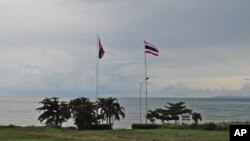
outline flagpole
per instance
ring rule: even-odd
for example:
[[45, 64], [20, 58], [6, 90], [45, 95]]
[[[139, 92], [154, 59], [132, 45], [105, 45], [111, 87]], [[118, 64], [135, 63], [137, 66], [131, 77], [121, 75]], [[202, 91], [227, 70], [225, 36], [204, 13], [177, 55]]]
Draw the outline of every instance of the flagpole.
[[[145, 59], [145, 77], [146, 83], [145, 87], [146, 91], [145, 89], [146, 97], [146, 116], [148, 112], [148, 101], [147, 86], [147, 78], [148, 80], [147, 71], [147, 62], [146, 53], [149, 53], [155, 56], [158, 56], [159, 54], [159, 52], [157, 48], [153, 45], [149, 43], [144, 40], [145, 48], [145, 53], [144, 51]], [[146, 119], [146, 125], [147, 123], [147, 117]]]
[[[148, 109], [148, 105], [147, 92], [147, 63], [146, 58], [146, 54], [144, 51], [145, 57], [145, 79], [146, 83], [145, 81], [145, 86], [146, 100], [146, 116], [147, 114]], [[147, 117], [146, 119], [146, 125], [147, 123]]]
[[99, 82], [98, 84], [98, 76], [99, 74], [98, 69], [99, 61], [98, 63], [99, 57], [99, 35], [97, 35], [97, 50], [96, 63], [96, 101], [98, 98], [98, 92], [99, 94], [98, 86]]

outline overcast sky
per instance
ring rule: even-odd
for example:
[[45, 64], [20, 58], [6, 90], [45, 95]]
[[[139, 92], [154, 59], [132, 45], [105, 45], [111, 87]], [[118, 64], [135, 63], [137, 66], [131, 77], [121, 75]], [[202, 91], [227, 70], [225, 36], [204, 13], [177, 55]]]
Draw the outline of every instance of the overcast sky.
[[139, 84], [144, 78], [144, 49], [143, 40], [147, 40], [158, 47], [160, 51], [160, 57], [147, 55], [149, 82], [148, 90], [149, 96], [174, 97], [208, 97], [222, 95], [250, 95], [250, 45], [250, 0], [244, 0], [115, 0], [0, 0], [0, 95], [7, 96], [28, 96], [95, 96], [96, 90], [96, 58], [97, 34], [99, 34], [106, 53], [99, 63], [99, 82], [100, 96], [132, 96], [137, 97], [139, 93]]

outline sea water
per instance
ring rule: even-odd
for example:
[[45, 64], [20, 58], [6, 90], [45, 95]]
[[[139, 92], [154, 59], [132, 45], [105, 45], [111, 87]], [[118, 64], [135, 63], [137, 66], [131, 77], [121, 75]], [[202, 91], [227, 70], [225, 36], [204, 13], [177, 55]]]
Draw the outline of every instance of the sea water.
[[[169, 102], [173, 103], [176, 102], [183, 101], [187, 107], [192, 110], [201, 114], [203, 119], [202, 122], [216, 122], [237, 121], [241, 121], [250, 120], [250, 99], [238, 99], [206, 98], [148, 98], [148, 110], [153, 110], [157, 108], [163, 108]], [[0, 125], [9, 125], [11, 124], [21, 126], [40, 126], [44, 125], [37, 120], [37, 119], [40, 114], [36, 109], [37, 108], [43, 106], [38, 102], [44, 99], [40, 97], [6, 97], [0, 96]], [[140, 123], [140, 103], [139, 98], [133, 97], [129, 98], [118, 98], [118, 102], [125, 108], [126, 117], [119, 121], [115, 121], [114, 128], [131, 128], [131, 123]], [[141, 114], [142, 122], [145, 123], [146, 103], [145, 98], [142, 98], [141, 105]], [[73, 120], [69, 120], [69, 121], [63, 124], [63, 126], [74, 126]], [[61, 100], [67, 101], [75, 98], [62, 98]]]

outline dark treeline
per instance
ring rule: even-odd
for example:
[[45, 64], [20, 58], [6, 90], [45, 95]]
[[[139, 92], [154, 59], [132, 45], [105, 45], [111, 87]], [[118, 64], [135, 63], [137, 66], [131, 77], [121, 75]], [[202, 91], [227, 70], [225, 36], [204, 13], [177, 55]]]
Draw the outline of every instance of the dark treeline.
[[40, 102], [39, 102], [43, 106], [36, 109], [40, 112], [42, 112], [38, 119], [41, 123], [45, 123], [45, 125], [57, 127], [61, 127], [63, 123], [64, 122], [65, 122], [71, 118], [73, 118], [74, 122], [78, 129], [92, 129], [92, 127], [101, 126], [99, 125], [104, 125], [108, 126], [112, 128], [113, 124], [115, 120], [119, 120], [125, 118], [125, 111], [124, 107], [120, 106], [117, 99], [112, 97], [106, 98], [98, 98], [95, 102], [91, 102], [89, 98], [81, 97], [68, 101], [70, 102], [64, 101], [59, 101], [59, 98], [55, 97], [51, 97], [53, 98], [46, 98]]

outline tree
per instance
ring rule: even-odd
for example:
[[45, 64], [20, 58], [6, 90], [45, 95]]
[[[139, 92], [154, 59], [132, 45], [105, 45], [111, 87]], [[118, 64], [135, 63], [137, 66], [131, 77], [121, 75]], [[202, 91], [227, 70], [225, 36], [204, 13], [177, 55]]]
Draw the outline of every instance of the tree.
[[198, 120], [202, 121], [202, 118], [200, 113], [198, 113], [194, 112], [193, 114], [192, 112], [192, 118], [195, 122], [195, 124], [198, 124]]
[[169, 111], [161, 108], [159, 108], [155, 110], [156, 114], [156, 118], [160, 120], [161, 120], [162, 123], [166, 123], [164, 122], [167, 121], [171, 120], [171, 117]]
[[114, 121], [116, 120], [120, 120], [120, 117], [125, 118], [125, 114], [124, 111], [125, 111], [124, 107], [120, 106], [120, 104], [119, 104], [117, 99], [115, 98], [110, 97], [108, 98], [99, 98], [96, 103], [97, 103], [97, 106], [99, 110], [98, 109], [99, 113], [100, 111], [99, 116], [102, 121], [106, 121], [107, 124], [112, 125], [113, 125]]
[[176, 124], [178, 119], [179, 120], [178, 114], [179, 115], [186, 113], [192, 113], [192, 110], [191, 110], [185, 107], [187, 106], [183, 105], [186, 103], [184, 102], [180, 101], [182, 102], [172, 103], [168, 103], [168, 106], [164, 106], [167, 110], [171, 118], [171, 120], [175, 120], [175, 122]]
[[147, 114], [146, 115], [146, 119], [147, 119], [152, 123], [154, 123], [158, 115], [158, 113], [156, 113], [156, 111], [149, 110]]
[[57, 127], [61, 127], [63, 122], [67, 121], [70, 117], [70, 113], [69, 108], [67, 103], [63, 101], [61, 102], [58, 101], [59, 98], [55, 97], [51, 97], [53, 98], [46, 98], [42, 101], [38, 103], [43, 104], [43, 106], [36, 109], [37, 110], [40, 112], [40, 111], [44, 111], [38, 118], [38, 119], [40, 122], [44, 122], [45, 120], [45, 124], [48, 125]]
[[176, 124], [178, 119], [179, 120], [178, 114], [179, 115], [186, 113], [192, 113], [192, 110], [188, 109], [184, 104], [186, 103], [182, 102], [178, 102], [176, 103], [166, 103], [169, 105], [164, 106], [164, 109], [160, 108], [158, 108], [153, 111], [149, 110], [146, 116], [146, 118], [150, 120], [152, 122], [156, 121], [154, 120], [156, 119], [161, 120], [162, 123], [165, 123], [165, 121], [174, 120]]
[[75, 119], [75, 124], [78, 128], [79, 129], [86, 129], [90, 127], [94, 124], [98, 124], [98, 122], [96, 108], [95, 104], [88, 99], [88, 98], [81, 97], [70, 101], [69, 104], [70, 110], [72, 114], [74, 121]]

